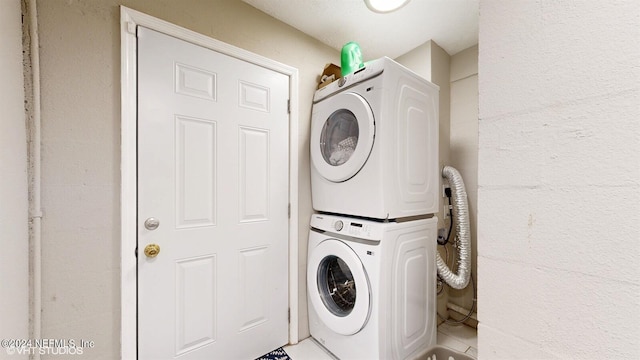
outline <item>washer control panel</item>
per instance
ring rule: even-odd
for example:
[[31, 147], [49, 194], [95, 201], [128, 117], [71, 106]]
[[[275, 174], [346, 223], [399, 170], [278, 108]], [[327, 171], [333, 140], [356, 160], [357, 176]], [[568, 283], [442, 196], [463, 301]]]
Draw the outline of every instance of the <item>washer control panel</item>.
[[348, 235], [355, 237], [363, 238], [367, 238], [371, 237], [371, 225], [362, 222], [355, 220], [357, 221], [352, 221], [347, 228], [347, 231]]
[[381, 240], [384, 226], [390, 225], [390, 223], [379, 223], [367, 220], [352, 218], [341, 217], [333, 215], [317, 214], [312, 214], [311, 227], [328, 232], [339, 234], [356, 238], [378, 241]]

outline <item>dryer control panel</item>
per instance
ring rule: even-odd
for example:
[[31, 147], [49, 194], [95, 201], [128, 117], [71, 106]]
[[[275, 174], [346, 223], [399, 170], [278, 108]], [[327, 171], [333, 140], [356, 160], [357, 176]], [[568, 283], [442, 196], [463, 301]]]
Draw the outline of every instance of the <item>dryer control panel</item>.
[[364, 67], [357, 70], [353, 73], [347, 75], [320, 89], [315, 92], [313, 100], [314, 103], [319, 101], [335, 93], [351, 86], [357, 84], [381, 74], [384, 70], [385, 62], [387, 58], [382, 58], [367, 62]]
[[311, 220], [311, 227], [320, 230], [332, 233], [340, 234], [356, 238], [376, 241], [380, 241], [383, 233], [383, 227], [388, 224], [365, 220], [361, 219], [344, 217], [332, 215], [318, 214], [313, 214]]

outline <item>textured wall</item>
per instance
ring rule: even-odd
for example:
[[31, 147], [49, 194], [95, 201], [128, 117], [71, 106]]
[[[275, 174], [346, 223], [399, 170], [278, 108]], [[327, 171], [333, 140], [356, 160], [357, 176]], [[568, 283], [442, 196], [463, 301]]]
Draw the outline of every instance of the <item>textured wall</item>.
[[640, 202], [640, 13], [640, 2], [632, 0], [616, 1], [502, 1], [480, 0], [479, 81], [479, 190], [478, 194], [479, 354], [481, 359], [640, 359]]
[[[21, 4], [20, 0], [3, 0], [0, 6], [0, 106], [2, 113], [0, 117], [0, 339], [13, 338], [28, 338], [29, 300], [28, 249], [28, 207], [27, 150], [24, 105], [22, 42]], [[28, 356], [11, 355], [0, 347], [0, 359], [26, 359]]]
[[306, 259], [308, 226], [311, 210], [309, 168], [309, 129], [311, 102], [317, 79], [326, 62], [339, 62], [339, 53], [237, 0], [198, 1], [150, 0], [45, 0], [38, 3], [41, 56], [43, 143], [43, 338], [82, 338], [96, 341], [96, 350], [85, 352], [85, 358], [116, 359], [120, 351], [120, 200], [120, 56], [119, 3], [132, 8], [292, 66], [299, 70], [299, 174], [300, 224], [299, 230], [300, 252], [300, 337], [308, 336], [306, 309]]

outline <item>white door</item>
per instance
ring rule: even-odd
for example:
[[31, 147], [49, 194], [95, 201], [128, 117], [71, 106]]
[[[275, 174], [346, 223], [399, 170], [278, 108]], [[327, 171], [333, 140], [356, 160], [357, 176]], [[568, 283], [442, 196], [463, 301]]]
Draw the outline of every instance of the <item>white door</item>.
[[[139, 26], [138, 34], [138, 359], [253, 359], [288, 342], [288, 77], [284, 75]], [[160, 247], [155, 258], [144, 253], [153, 243]]]

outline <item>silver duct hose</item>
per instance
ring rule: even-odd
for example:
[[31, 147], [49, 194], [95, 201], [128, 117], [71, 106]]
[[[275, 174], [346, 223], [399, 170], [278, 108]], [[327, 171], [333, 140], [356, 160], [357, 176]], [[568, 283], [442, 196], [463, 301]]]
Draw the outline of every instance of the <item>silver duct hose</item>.
[[[470, 243], [470, 236], [469, 213], [467, 199], [467, 195], [463, 180], [459, 172], [454, 168], [450, 166], [445, 166], [442, 171], [442, 177], [448, 180], [452, 191], [452, 197], [454, 202], [455, 214], [457, 244], [458, 260], [458, 273], [456, 274], [451, 271], [438, 252], [436, 261], [438, 273], [445, 283], [455, 289], [464, 289], [469, 283], [471, 269], [470, 254], [471, 250]], [[451, 221], [455, 220], [452, 217]]]

